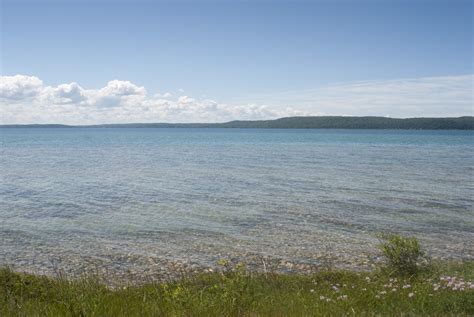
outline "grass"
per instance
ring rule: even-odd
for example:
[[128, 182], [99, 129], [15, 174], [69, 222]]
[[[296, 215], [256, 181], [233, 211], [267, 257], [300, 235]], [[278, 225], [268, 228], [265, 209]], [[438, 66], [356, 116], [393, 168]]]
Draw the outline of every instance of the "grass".
[[221, 269], [217, 272], [186, 276], [179, 280], [138, 286], [128, 285], [112, 289], [101, 283], [101, 279], [92, 277], [72, 280], [19, 273], [6, 268], [0, 270], [0, 316], [281, 316], [374, 315], [441, 315], [474, 316], [474, 261], [459, 263], [419, 261], [423, 252], [415, 239], [389, 235], [383, 239], [380, 248], [386, 259], [386, 266], [367, 273], [348, 271], [325, 270], [308, 275], [263, 273], [248, 272], [242, 264], [233, 266], [227, 261], [218, 261]]
[[240, 268], [186, 277], [174, 282], [124, 287], [113, 290], [91, 278], [78, 280], [57, 279], [14, 272], [8, 269], [0, 269], [0, 316], [259, 316], [290, 316], [357, 315], [474, 315], [474, 290], [470, 283], [474, 274], [474, 261], [456, 264], [444, 264], [413, 277], [394, 277], [382, 271], [363, 273], [348, 271], [323, 271], [309, 275], [252, 274]]

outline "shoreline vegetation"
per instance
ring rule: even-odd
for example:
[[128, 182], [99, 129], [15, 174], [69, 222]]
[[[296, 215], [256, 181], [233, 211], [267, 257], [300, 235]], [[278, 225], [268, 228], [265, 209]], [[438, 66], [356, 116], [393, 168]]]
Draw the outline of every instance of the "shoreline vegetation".
[[428, 257], [416, 238], [386, 234], [380, 236], [379, 252], [385, 261], [370, 273], [329, 268], [308, 274], [281, 274], [270, 271], [258, 272], [250, 270], [242, 263], [233, 263], [224, 259], [217, 262], [219, 269], [211, 272], [188, 275], [184, 274], [177, 279], [140, 285], [127, 283], [110, 287], [98, 276], [87, 276], [71, 280], [59, 273], [55, 278], [18, 272], [6, 268], [0, 269], [0, 316], [286, 316], [357, 315], [449, 315], [470, 316], [474, 314], [474, 261], [457, 262], [435, 261]]
[[0, 128], [236, 128], [245, 129], [249, 128], [268, 129], [384, 129], [388, 130], [392, 129], [401, 130], [474, 130], [474, 116], [435, 118], [394, 118], [370, 116], [363, 117], [341, 116], [306, 116], [304, 117], [288, 117], [271, 120], [263, 120], [247, 121], [239, 120], [221, 123], [134, 123], [112, 124], [84, 125], [42, 124], [16, 124], [0, 125]]

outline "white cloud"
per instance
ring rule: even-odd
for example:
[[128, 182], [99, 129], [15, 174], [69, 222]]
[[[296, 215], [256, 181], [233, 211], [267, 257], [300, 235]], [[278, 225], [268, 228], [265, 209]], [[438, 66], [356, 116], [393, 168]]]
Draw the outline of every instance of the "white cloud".
[[322, 115], [350, 115], [359, 116], [370, 115], [400, 117], [408, 117], [431, 116], [435, 117], [473, 115], [474, 75], [462, 75], [458, 76], [427, 77], [423, 78], [388, 80], [353, 82], [327, 86], [314, 89], [281, 93], [253, 97], [252, 102], [265, 102], [274, 106], [289, 106], [303, 110], [316, 112]]
[[99, 94], [106, 96], [121, 96], [142, 95], [146, 95], [146, 91], [144, 87], [137, 86], [129, 81], [112, 80], [107, 83], [106, 87], [99, 90]]
[[171, 98], [173, 95], [171, 93], [167, 92], [163, 94], [157, 93], [153, 96], [156, 98]]
[[55, 86], [45, 86], [39, 78], [32, 76], [0, 76], [0, 123], [6, 124], [21, 123], [50, 123], [83, 124], [136, 122], [220, 122], [234, 120], [256, 120], [301, 115], [374, 115], [398, 117], [421, 116], [450, 116], [473, 115], [473, 91], [474, 75], [455, 76], [379, 81], [354, 82], [328, 86], [310, 90], [288, 92], [256, 97], [244, 102], [232, 105], [205, 98], [195, 98], [184, 95], [174, 97], [168, 93], [149, 96], [145, 88], [127, 81], [111, 80], [101, 89], [87, 89], [74, 82]]
[[0, 123], [50, 123], [83, 124], [126, 122], [219, 122], [237, 119], [267, 119], [296, 114], [304, 115], [305, 113], [291, 109], [279, 110], [260, 105], [247, 105], [231, 106], [208, 99], [199, 99], [186, 96], [180, 96], [173, 100], [170, 93], [148, 96], [145, 88], [136, 85], [128, 81], [113, 80], [108, 82], [105, 87], [98, 89], [85, 89], [76, 83], [62, 84], [54, 87], [46, 86], [37, 77], [16, 75], [0, 77]]
[[129, 105], [138, 104], [142, 102], [146, 96], [147, 93], [145, 87], [140, 87], [128, 81], [113, 80], [108, 82], [106, 86], [102, 88], [97, 91], [91, 90], [89, 92], [90, 102], [95, 106], [99, 108], [106, 108], [123, 107]]
[[191, 104], [196, 102], [196, 100], [187, 96], [180, 96], [178, 99], [178, 104]]
[[36, 96], [42, 90], [43, 86], [43, 82], [38, 78], [34, 76], [14, 75], [16, 76], [1, 76], [0, 85], [0, 99], [15, 100], [20, 100]]
[[50, 87], [44, 90], [45, 96], [47, 98], [53, 103], [58, 104], [77, 104], [83, 102], [86, 98], [84, 89], [76, 83], [74, 82], [69, 84], [61, 84], [54, 88]]

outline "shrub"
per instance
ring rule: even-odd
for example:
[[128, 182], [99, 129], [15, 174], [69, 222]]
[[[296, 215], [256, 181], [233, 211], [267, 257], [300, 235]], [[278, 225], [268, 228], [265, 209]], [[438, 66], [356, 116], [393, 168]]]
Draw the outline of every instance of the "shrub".
[[417, 238], [413, 237], [406, 237], [396, 234], [381, 234], [380, 237], [381, 242], [379, 247], [386, 259], [387, 266], [394, 273], [404, 275], [416, 275], [419, 271], [419, 262], [425, 257], [425, 253], [423, 251]]

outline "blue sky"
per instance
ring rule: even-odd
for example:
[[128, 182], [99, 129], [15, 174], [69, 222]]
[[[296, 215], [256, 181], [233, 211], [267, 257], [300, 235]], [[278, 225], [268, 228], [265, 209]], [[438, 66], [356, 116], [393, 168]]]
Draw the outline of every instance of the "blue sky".
[[[190, 104], [215, 102], [192, 111], [209, 111], [214, 107], [246, 107], [267, 107], [254, 118], [266, 117], [265, 111], [278, 110], [271, 116], [286, 115], [284, 109], [291, 107], [287, 114], [384, 115], [397, 116], [467, 114], [472, 111], [472, 94], [464, 89], [472, 88], [473, 60], [473, 2], [452, 0], [412, 1], [405, 0], [339, 1], [195, 1], [44, 1], [2, 0], [2, 18], [1, 75], [8, 78], [4, 89], [23, 86], [17, 82], [33, 76], [41, 81], [41, 94], [49, 87], [51, 93], [61, 85], [77, 83], [79, 94], [106, 89], [110, 81], [116, 80], [146, 89], [146, 100], [152, 100], [156, 93], [173, 95], [176, 109], [180, 97], [187, 97]], [[423, 93], [448, 89], [454, 104], [461, 102], [459, 108], [431, 111], [427, 108], [415, 111], [397, 111], [397, 104], [392, 104], [359, 111], [357, 103], [342, 110], [327, 100], [327, 90], [342, 86], [341, 97], [360, 83], [389, 86], [406, 79], [426, 89], [426, 79], [432, 84], [433, 77], [442, 80]], [[174, 113], [175, 117], [142, 117], [156, 119], [185, 121], [233, 119], [232, 114], [223, 117], [187, 116]], [[397, 91], [392, 91], [390, 96], [373, 95], [375, 90], [370, 89], [365, 99], [393, 98]], [[119, 103], [117, 91], [107, 104], [112, 108], [114, 100]], [[43, 112], [43, 119], [70, 122], [57, 117], [44, 118]], [[310, 90], [313, 99], [300, 98]], [[9, 112], [8, 120], [18, 121], [15, 116]], [[447, 77], [456, 79], [444, 87]], [[24, 75], [22, 79], [10, 79], [15, 75]], [[69, 94], [72, 87], [63, 87]]]

